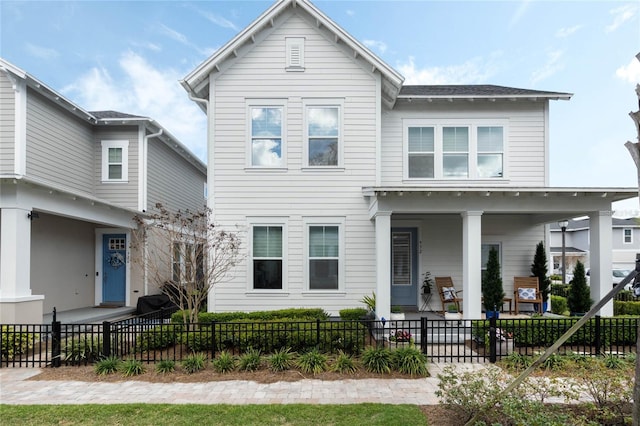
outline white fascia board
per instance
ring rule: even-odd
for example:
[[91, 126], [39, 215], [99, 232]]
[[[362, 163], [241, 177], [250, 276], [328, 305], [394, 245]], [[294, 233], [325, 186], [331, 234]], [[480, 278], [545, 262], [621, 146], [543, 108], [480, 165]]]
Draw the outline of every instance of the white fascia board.
[[569, 94], [545, 93], [533, 95], [400, 95], [396, 98], [408, 100], [411, 99], [453, 100], [451, 99], [464, 100], [500, 99], [500, 100], [504, 99], [508, 100], [513, 99], [535, 100], [539, 99], [560, 100], [570, 100], [573, 95]]

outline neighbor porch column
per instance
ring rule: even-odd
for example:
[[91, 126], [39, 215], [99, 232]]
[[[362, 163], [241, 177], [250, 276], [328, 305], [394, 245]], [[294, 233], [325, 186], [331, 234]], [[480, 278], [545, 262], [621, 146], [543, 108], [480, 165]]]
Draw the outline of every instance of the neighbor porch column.
[[[593, 213], [589, 216], [590, 222], [590, 285], [591, 297], [595, 303], [603, 298], [612, 288], [612, 211], [599, 211]], [[600, 311], [600, 315], [605, 316], [613, 316], [613, 299], [603, 306]]]
[[391, 212], [378, 211], [375, 215], [376, 262], [376, 317], [390, 319], [390, 305], [391, 301], [390, 297], [391, 287], [390, 277], [391, 265]]
[[468, 319], [477, 319], [481, 318], [481, 243], [481, 227], [482, 211], [468, 211], [462, 213], [463, 231], [463, 243], [462, 263], [463, 277], [462, 282], [463, 314], [463, 318]]

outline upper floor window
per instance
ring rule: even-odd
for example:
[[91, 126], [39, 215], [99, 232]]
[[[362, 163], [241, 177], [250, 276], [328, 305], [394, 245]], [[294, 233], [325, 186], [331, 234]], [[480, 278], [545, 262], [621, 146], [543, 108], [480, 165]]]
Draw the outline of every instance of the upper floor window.
[[307, 105], [305, 109], [306, 127], [306, 139], [307, 165], [310, 167], [338, 167], [341, 163], [342, 142], [341, 139], [341, 107], [338, 105]]
[[129, 142], [125, 140], [113, 140], [111, 141], [102, 141], [102, 181], [106, 182], [110, 181], [115, 182], [121, 182], [128, 181], [128, 146]]
[[624, 228], [623, 231], [623, 240], [624, 244], [629, 244], [633, 243], [632, 235], [632, 229], [630, 228]]
[[[504, 177], [505, 136], [505, 125], [494, 125], [487, 120], [471, 123], [460, 120], [451, 120], [441, 123], [435, 123], [431, 120], [405, 120], [404, 145], [405, 149], [404, 166], [404, 179], [488, 179]], [[485, 121], [490, 125], [483, 125]]]
[[249, 111], [250, 121], [249, 125], [250, 139], [250, 166], [257, 167], [271, 167], [273, 168], [284, 167], [284, 154], [285, 150], [283, 136], [284, 105], [266, 105], [264, 106], [249, 106]]

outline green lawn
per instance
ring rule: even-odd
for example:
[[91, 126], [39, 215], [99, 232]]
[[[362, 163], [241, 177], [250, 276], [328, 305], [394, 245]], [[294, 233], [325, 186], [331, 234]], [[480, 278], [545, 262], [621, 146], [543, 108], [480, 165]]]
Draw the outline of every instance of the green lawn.
[[350, 405], [305, 405], [301, 404], [281, 405], [188, 405], [153, 404], [118, 404], [116, 405], [0, 405], [0, 418], [5, 425], [135, 425], [285, 425], [426, 425], [426, 420], [419, 407], [411, 405], [362, 404]]

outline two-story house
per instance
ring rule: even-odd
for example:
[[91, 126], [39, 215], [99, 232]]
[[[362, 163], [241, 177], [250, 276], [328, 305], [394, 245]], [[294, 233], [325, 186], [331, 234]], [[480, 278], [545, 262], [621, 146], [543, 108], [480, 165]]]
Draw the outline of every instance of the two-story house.
[[[490, 247], [498, 248], [506, 294], [512, 293], [514, 276], [529, 275], [536, 244], [547, 239], [548, 223], [582, 214], [591, 216], [592, 270], [596, 277], [611, 274], [611, 202], [636, 195], [631, 189], [593, 188], [554, 188], [549, 186], [549, 101], [570, 99], [570, 94], [487, 85], [471, 86], [407, 86], [400, 75], [307, 0], [283, 0], [277, 2], [180, 82], [208, 116], [208, 202], [219, 225], [239, 230], [245, 242], [246, 255], [231, 274], [210, 293], [209, 310], [222, 311], [293, 307], [321, 307], [334, 314], [342, 308], [361, 306], [361, 297], [375, 292], [377, 299], [376, 315], [388, 318], [391, 305], [420, 306], [420, 281], [426, 270], [435, 276], [451, 276], [463, 293], [464, 317], [481, 317], [481, 271]], [[592, 290], [602, 295], [609, 287], [600, 288], [592, 276]], [[612, 305], [602, 311], [611, 315]]]
[[205, 203], [206, 166], [163, 127], [150, 118], [110, 111], [88, 112], [32, 76], [7, 61], [0, 60], [0, 323], [41, 323], [44, 313], [96, 306], [135, 306], [139, 296], [158, 293], [142, 263], [132, 262], [132, 257], [142, 253], [131, 253], [131, 240], [135, 216], [151, 209], [159, 202], [172, 209], [202, 209]]

